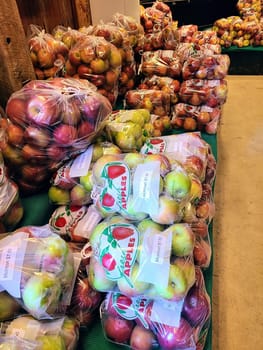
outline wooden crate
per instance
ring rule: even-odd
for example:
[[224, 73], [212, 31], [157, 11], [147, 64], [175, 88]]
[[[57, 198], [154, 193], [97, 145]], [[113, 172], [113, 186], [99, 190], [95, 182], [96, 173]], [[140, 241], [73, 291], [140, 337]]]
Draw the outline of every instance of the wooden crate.
[[51, 33], [54, 28], [58, 25], [62, 25], [66, 27], [78, 28], [83, 26], [87, 26], [91, 24], [90, 6], [89, 0], [60, 0], [59, 2], [52, 0], [0, 0], [0, 21], [1, 25], [0, 38], [0, 105], [5, 108], [6, 103], [11, 94], [21, 88], [25, 82], [36, 78], [30, 57], [27, 39], [29, 25], [34, 24], [39, 26]]

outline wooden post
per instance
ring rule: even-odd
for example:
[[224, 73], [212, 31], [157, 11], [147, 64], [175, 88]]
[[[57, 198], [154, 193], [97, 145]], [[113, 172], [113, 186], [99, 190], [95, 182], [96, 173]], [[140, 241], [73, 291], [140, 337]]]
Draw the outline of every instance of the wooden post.
[[88, 0], [74, 0], [75, 16], [78, 28], [85, 26], [88, 26], [92, 24], [91, 14], [90, 5], [90, 1]]
[[35, 79], [35, 75], [34, 70], [30, 56], [28, 45], [16, 2], [15, 0], [0, 0], [0, 21], [1, 25], [0, 36], [0, 103], [2, 107], [5, 107], [7, 100], [13, 92], [19, 90], [27, 80]]

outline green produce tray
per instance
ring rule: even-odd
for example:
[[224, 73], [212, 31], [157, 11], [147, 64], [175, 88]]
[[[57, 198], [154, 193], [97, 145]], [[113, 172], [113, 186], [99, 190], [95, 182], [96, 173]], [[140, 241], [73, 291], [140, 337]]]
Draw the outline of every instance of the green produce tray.
[[[24, 217], [18, 226], [35, 225], [39, 226], [46, 224], [48, 221], [55, 208], [49, 202], [47, 193], [44, 192], [33, 196], [21, 198], [24, 209]], [[81, 329], [78, 350], [116, 350], [125, 349], [126, 347], [117, 345], [107, 341], [104, 337], [99, 318], [89, 328], [85, 329], [86, 328]], [[212, 288], [213, 280], [212, 282], [213, 270], [213, 254], [212, 256], [210, 266], [204, 273], [207, 291], [212, 301]], [[216, 159], [217, 159], [217, 139], [216, 135], [210, 135], [203, 133], [202, 134], [203, 139], [209, 144]], [[212, 325], [211, 325], [208, 333], [205, 350], [212, 350]], [[213, 243], [212, 222], [209, 227], [210, 238], [211, 240], [211, 246]]]
[[257, 47], [249, 46], [240, 48], [236, 46], [231, 46], [228, 48], [222, 48], [222, 54], [226, 54], [230, 57], [230, 61], [231, 61], [228, 74], [231, 75], [263, 75], [263, 46], [255, 46]]

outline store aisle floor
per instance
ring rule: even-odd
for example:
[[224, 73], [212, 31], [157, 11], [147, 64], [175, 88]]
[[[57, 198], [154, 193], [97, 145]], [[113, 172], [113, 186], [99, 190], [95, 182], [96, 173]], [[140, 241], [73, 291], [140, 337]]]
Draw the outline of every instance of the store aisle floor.
[[262, 348], [263, 324], [263, 171], [263, 76], [228, 76], [228, 98], [224, 108], [222, 122], [218, 134], [218, 159], [215, 192], [216, 213], [213, 232], [214, 244], [213, 302], [213, 350], [252, 350]]

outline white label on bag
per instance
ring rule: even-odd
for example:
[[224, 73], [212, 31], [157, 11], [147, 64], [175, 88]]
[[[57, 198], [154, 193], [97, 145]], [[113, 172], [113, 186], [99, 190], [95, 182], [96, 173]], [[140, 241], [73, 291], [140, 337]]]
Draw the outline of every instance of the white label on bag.
[[162, 300], [154, 301], [151, 314], [151, 321], [156, 322], [157, 322], [173, 327], [178, 327], [180, 323], [182, 309], [183, 307], [184, 299], [181, 299], [183, 300], [170, 302], [168, 301]]
[[140, 212], [148, 213], [153, 215], [157, 213], [159, 208], [159, 197], [160, 175], [160, 163], [156, 161], [153, 161], [148, 163], [140, 164], [137, 166], [134, 174], [133, 185], [133, 193], [134, 207], [135, 211]]
[[157, 264], [163, 264], [166, 250], [166, 246], [167, 238], [161, 234], [155, 234], [153, 237], [153, 247], [151, 255], [151, 262]]
[[75, 159], [74, 160], [69, 172], [70, 177], [74, 178], [75, 177], [85, 176], [87, 173], [90, 167], [92, 156], [93, 150], [93, 146], [91, 145], [85, 152], [81, 154]]
[[18, 232], [4, 238], [0, 242], [0, 283], [1, 287], [5, 289], [9, 294], [16, 298], [20, 298], [21, 296], [20, 287], [21, 277], [23, 270], [23, 265], [27, 244], [27, 240], [28, 234], [24, 232]]
[[0, 280], [3, 281], [8, 281], [12, 280], [14, 275], [15, 263], [17, 251], [17, 247], [7, 246], [9, 247], [7, 247], [0, 251], [0, 267], [1, 265], [0, 274]]

